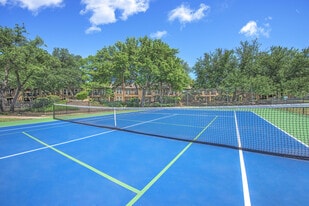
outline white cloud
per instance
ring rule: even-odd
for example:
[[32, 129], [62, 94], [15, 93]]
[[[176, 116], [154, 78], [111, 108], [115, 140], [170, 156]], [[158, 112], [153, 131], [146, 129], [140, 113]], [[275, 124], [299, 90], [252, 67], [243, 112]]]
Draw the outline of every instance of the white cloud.
[[25, 8], [31, 11], [36, 14], [37, 13], [39, 9], [49, 7], [62, 7], [63, 5], [63, 0], [8, 0], [0, 0], [1, 2], [3, 1], [5, 4], [5, 2], [15, 4], [23, 8]]
[[0, 0], [0, 5], [5, 5], [7, 1], [8, 0]]
[[123, 11], [121, 18], [122, 20], [126, 20], [129, 16], [140, 12], [146, 12], [149, 7], [149, 0], [118, 0], [120, 1], [113, 0], [112, 2], [118, 3], [116, 5], [120, 10], [124, 10]]
[[167, 31], [158, 31], [149, 35], [151, 36], [149, 37], [156, 39], [160, 39], [165, 36], [167, 35]]
[[205, 12], [210, 9], [210, 7], [202, 3], [199, 8], [195, 11], [191, 9], [189, 8], [191, 7], [184, 5], [186, 4], [182, 4], [178, 7], [169, 12], [168, 16], [168, 20], [171, 21], [177, 20], [181, 23], [183, 24], [193, 22], [191, 21], [196, 21], [201, 19], [205, 16]]
[[87, 34], [99, 32], [101, 31], [101, 28], [100, 28], [96, 26], [92, 26], [88, 28], [85, 32]]
[[271, 31], [269, 23], [265, 23], [264, 26], [265, 27], [259, 27], [255, 21], [250, 21], [244, 26], [243, 26], [239, 32], [241, 34], [243, 34], [248, 37], [259, 37], [261, 35], [265, 37], [269, 37], [270, 31]]
[[240, 33], [245, 35], [248, 36], [252, 36], [257, 35], [258, 28], [256, 22], [254, 21], [249, 21], [246, 25], [241, 28]]
[[[126, 21], [129, 16], [139, 13], [147, 11], [149, 4], [149, 0], [82, 0], [81, 2], [86, 5], [84, 10], [81, 11], [80, 14], [92, 13], [90, 19], [91, 26], [86, 32], [95, 28], [95, 31], [99, 31], [98, 26], [107, 24], [114, 23], [119, 19]], [[118, 18], [117, 15], [119, 11], [121, 14]]]

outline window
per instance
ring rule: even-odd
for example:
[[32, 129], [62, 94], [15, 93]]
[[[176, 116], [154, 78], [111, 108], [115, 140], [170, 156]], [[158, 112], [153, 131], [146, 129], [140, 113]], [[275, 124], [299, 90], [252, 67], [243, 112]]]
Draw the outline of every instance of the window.
[[122, 89], [117, 89], [116, 92], [118, 94], [122, 94]]

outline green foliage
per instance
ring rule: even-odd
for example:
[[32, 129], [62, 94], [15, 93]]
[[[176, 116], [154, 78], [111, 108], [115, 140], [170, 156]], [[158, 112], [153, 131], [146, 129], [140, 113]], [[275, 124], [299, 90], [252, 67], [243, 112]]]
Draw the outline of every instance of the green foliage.
[[[72, 54], [66, 48], [55, 48], [50, 55], [44, 48], [44, 41], [39, 37], [29, 40], [27, 31], [24, 25], [15, 25], [14, 29], [0, 26], [0, 112], [4, 112], [4, 106], [7, 101], [5, 95], [9, 89], [14, 88], [15, 91], [10, 110], [14, 112], [14, 106], [21, 92], [26, 89], [38, 89], [45, 94], [55, 94], [55, 96], [48, 96], [44, 98], [39, 98], [34, 101], [34, 108], [48, 107], [51, 103], [60, 101], [58, 96], [60, 90], [65, 89], [73, 93], [78, 89], [83, 88], [82, 92], [75, 95], [77, 99], [86, 99], [89, 95], [87, 91], [99, 88], [104, 89], [100, 97], [106, 101], [113, 98], [113, 89], [120, 87], [124, 89], [126, 85], [130, 85], [142, 89], [142, 98], [139, 102], [135, 99], [125, 102], [103, 103], [110, 106], [143, 106], [147, 104], [157, 106], [178, 104], [180, 100], [166, 97], [166, 87], [171, 91], [182, 91], [192, 85], [192, 81], [188, 75], [192, 70], [195, 74], [194, 88], [216, 89], [220, 95], [219, 99], [227, 98], [231, 101], [271, 96], [279, 99], [285, 96], [294, 96], [302, 98], [309, 94], [309, 47], [301, 50], [272, 45], [267, 51], [260, 51], [260, 45], [257, 40], [241, 42], [239, 46], [234, 49], [226, 50], [219, 48], [212, 52], [205, 53], [202, 57], [198, 59], [192, 69], [181, 59], [177, 56], [179, 52], [160, 40], [145, 37], [137, 38], [128, 38], [123, 42], [117, 42], [113, 45], [102, 48], [94, 55], [84, 59], [80, 56]], [[158, 103], [146, 103], [146, 93], [151, 90], [158, 90]]]
[[36, 109], [37, 108], [42, 108], [47, 107], [52, 105], [53, 103], [49, 98], [45, 97], [42, 97], [35, 99], [32, 104], [32, 108]]
[[35, 109], [42, 108], [46, 108], [51, 107], [54, 103], [58, 103], [60, 102], [60, 98], [58, 96], [52, 95], [50, 95], [46, 97], [40, 97], [36, 99], [32, 102], [32, 108]]
[[281, 98], [285, 96], [305, 97], [309, 92], [309, 48], [300, 51], [294, 48], [290, 49], [284, 47], [276, 46], [271, 47], [268, 51], [260, 51], [260, 46], [257, 40], [250, 42], [241, 42], [239, 47], [234, 50], [226, 50], [218, 49], [210, 53], [205, 53], [203, 58], [198, 59], [192, 70], [196, 75], [195, 88], [217, 89], [221, 96], [231, 96], [230, 101], [236, 101], [244, 97], [247, 101], [264, 96], [269, 96]]
[[51, 55], [49, 57], [49, 65], [47, 69], [43, 71], [33, 79], [33, 83], [32, 87], [39, 88], [47, 93], [56, 93], [62, 89], [67, 89], [73, 91], [80, 88], [83, 82], [82, 77], [82, 70], [80, 69], [81, 61], [81, 56], [76, 56], [72, 54], [66, 49], [59, 48], [55, 48]]
[[14, 88], [15, 92], [10, 109], [13, 113], [15, 104], [21, 91], [24, 89], [31, 87], [34, 81], [35, 77], [41, 74], [44, 74], [49, 64], [50, 56], [47, 51], [46, 51], [41, 48], [44, 44], [44, 42], [39, 36], [32, 40], [28, 40], [26, 36], [27, 32], [24, 26], [16, 25], [14, 29], [0, 27], [0, 43], [1, 47], [0, 56], [0, 67], [3, 72], [0, 76], [2, 81], [0, 89], [0, 98], [1, 103], [0, 110], [4, 110], [2, 106], [5, 101], [5, 93], [8, 88]]
[[88, 75], [88, 79], [100, 84], [111, 85], [115, 87], [124, 87], [129, 84], [142, 89], [142, 98], [140, 102], [142, 106], [145, 104], [145, 94], [147, 90], [156, 89], [163, 92], [163, 87], [169, 86], [171, 90], [181, 91], [185, 87], [187, 87], [189, 82], [190, 82], [188, 65], [176, 56], [178, 51], [169, 47], [168, 45], [160, 40], [153, 40], [146, 37], [137, 39], [135, 38], [129, 38], [124, 42], [118, 42], [112, 46], [106, 47], [98, 51], [96, 55], [89, 57], [85, 67]]
[[149, 104], [146, 106], [153, 107], [172, 107], [176, 105], [173, 103], [166, 103], [154, 102]]
[[57, 103], [61, 102], [61, 100], [59, 96], [55, 95], [50, 95], [46, 97], [53, 103]]
[[104, 105], [102, 106], [113, 107], [123, 107], [127, 105], [123, 102], [121, 101], [110, 101], [112, 102], [106, 101], [102, 101], [104, 102], [100, 102]]
[[125, 102], [125, 105], [129, 107], [138, 107], [140, 103], [140, 100], [137, 98], [133, 98]]
[[83, 100], [87, 99], [88, 95], [88, 92], [86, 91], [82, 91], [78, 93], [74, 96], [79, 100]]

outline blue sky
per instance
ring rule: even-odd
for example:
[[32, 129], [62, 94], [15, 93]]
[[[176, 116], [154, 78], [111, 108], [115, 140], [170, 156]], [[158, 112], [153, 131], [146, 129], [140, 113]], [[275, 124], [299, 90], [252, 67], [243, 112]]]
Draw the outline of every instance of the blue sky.
[[38, 35], [45, 41], [46, 49], [50, 52], [56, 47], [69, 49], [71, 53], [85, 57], [89, 55], [94, 55], [97, 51], [118, 41], [124, 41], [129, 37], [139, 37], [148, 36], [152, 38], [159, 38], [174, 48], [179, 50], [179, 57], [185, 60], [192, 67], [198, 58], [202, 57], [204, 53], [213, 51], [217, 48], [233, 49], [239, 46], [240, 41], [251, 40], [257, 38], [262, 45], [261, 49], [266, 50], [271, 46], [281, 46], [302, 49], [309, 46], [309, 0], [193, 0], [189, 1], [175, 0], [0, 0], [0, 25], [13, 28], [15, 24], [24, 23], [31, 39]]

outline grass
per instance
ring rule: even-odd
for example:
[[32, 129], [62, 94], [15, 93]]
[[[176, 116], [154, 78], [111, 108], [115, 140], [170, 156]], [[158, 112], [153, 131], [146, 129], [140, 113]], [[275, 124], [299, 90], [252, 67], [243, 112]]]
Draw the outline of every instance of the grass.
[[0, 115], [0, 127], [13, 126], [21, 125], [25, 124], [29, 124], [45, 122], [53, 121], [53, 118], [50, 116], [33, 117], [23, 116], [16, 116], [4, 115]]
[[0, 122], [2, 123], [3, 122], [10, 122], [15, 121], [18, 119], [11, 117], [7, 117], [9, 118], [0, 118]]
[[[57, 116], [61, 119], [65, 119], [69, 120], [70, 119], [83, 118], [101, 116], [109, 115], [113, 114], [113, 109], [94, 111], [88, 111], [88, 109], [87, 108], [83, 110], [79, 110], [79, 108], [62, 106], [57, 106], [57, 112], [59, 116]], [[32, 112], [34, 116], [30, 116], [8, 115], [0, 115], [0, 127], [12, 126], [37, 123], [53, 121], [53, 118], [51, 114], [50, 115], [42, 116], [38, 116], [37, 112]], [[120, 113], [129, 112], [127, 111], [121, 111], [121, 110], [117, 112]], [[30, 111], [27, 115], [31, 115]], [[130, 111], [131, 112], [135, 110]], [[65, 114], [60, 114], [63, 113]]]
[[285, 109], [256, 109], [254, 112], [268, 121], [275, 125], [279, 128], [296, 138], [301, 141], [307, 145], [309, 145], [309, 108], [287, 108]]

